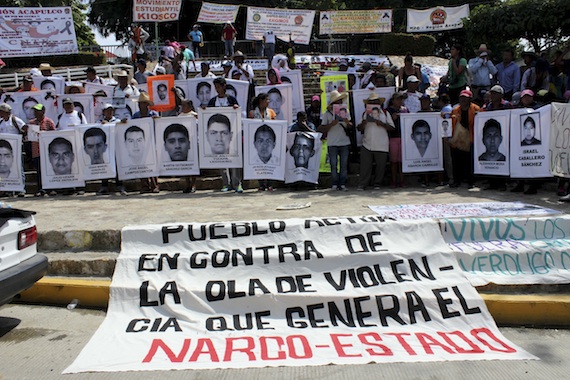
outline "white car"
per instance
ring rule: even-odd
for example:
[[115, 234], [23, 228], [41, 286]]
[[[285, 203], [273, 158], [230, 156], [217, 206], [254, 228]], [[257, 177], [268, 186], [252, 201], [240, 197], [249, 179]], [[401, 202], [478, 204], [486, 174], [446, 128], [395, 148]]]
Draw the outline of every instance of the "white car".
[[7, 208], [0, 208], [0, 306], [9, 302], [19, 293], [31, 287], [46, 274], [48, 266], [47, 257], [37, 253], [37, 233], [35, 221], [33, 216], [36, 212]]

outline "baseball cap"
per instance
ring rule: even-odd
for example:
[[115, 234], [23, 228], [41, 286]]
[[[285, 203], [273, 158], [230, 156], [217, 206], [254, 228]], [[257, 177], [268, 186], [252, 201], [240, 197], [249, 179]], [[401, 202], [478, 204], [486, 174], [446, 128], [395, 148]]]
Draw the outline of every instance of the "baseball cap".
[[320, 101], [320, 96], [316, 95], [314, 95], [313, 97], [312, 95], [311, 102], [316, 101]]
[[490, 92], [501, 93], [499, 94], [504, 94], [504, 90], [500, 85], [496, 85], [492, 87], [491, 86]]
[[521, 99], [524, 96], [528, 95], [529, 96], [534, 97], [534, 95], [535, 95], [533, 91], [529, 89], [526, 89], [521, 92]]
[[73, 104], [73, 102], [71, 98], [67, 97], [63, 99], [62, 104], [67, 104], [69, 103]]
[[411, 75], [407, 78], [406, 82], [408, 83], [413, 82], [411, 83], [419, 82], [419, 80], [415, 75]]
[[226, 60], [226, 61], [223, 62], [221, 66], [224, 67], [231, 67], [234, 65], [231, 62]]
[[32, 108], [32, 109], [40, 111], [44, 111], [45, 110], [45, 106], [43, 104], [39, 103], [35, 105]]
[[472, 92], [469, 90], [462, 90], [459, 95], [459, 97], [467, 97], [472, 98], [473, 96]]
[[110, 108], [114, 108], [114, 107], [111, 103], [108, 103], [104, 104], [103, 110], [109, 109]]

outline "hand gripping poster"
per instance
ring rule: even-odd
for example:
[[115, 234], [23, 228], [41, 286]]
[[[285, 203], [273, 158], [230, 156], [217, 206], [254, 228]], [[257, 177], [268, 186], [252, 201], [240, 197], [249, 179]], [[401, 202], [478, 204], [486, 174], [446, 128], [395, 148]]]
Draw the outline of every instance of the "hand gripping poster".
[[287, 134], [287, 147], [286, 162], [285, 183], [292, 183], [300, 181], [311, 183], [318, 183], [321, 155], [322, 150], [321, 133], [310, 132], [293, 132]]
[[129, 120], [125, 123], [117, 123], [115, 126], [115, 139], [117, 167], [119, 179], [122, 180], [153, 177], [158, 175], [158, 169], [155, 145], [154, 122], [153, 118], [149, 117]]
[[169, 117], [159, 118], [155, 120], [156, 141], [156, 149], [159, 162], [159, 173], [163, 176], [179, 176], [196, 175], [200, 174], [198, 162], [198, 154], [197, 131], [196, 118], [193, 116], [180, 116], [178, 117]]
[[400, 115], [402, 132], [402, 171], [405, 173], [424, 172], [439, 171], [443, 170], [443, 153], [440, 124], [440, 114], [436, 112], [427, 112], [425, 113], [409, 113]]
[[549, 146], [550, 144], [551, 106], [547, 105], [535, 110], [531, 109], [517, 109], [511, 110], [510, 125], [510, 173], [512, 178], [542, 178], [551, 176], [550, 169], [550, 157]]
[[475, 116], [474, 127], [474, 174], [497, 175], [509, 176], [509, 146], [510, 110], [499, 111], [481, 112]]
[[85, 180], [107, 179], [116, 177], [115, 140], [115, 124], [91, 124], [89, 125], [81, 125], [76, 128], [77, 133], [76, 135], [77, 139], [76, 146], [79, 147], [78, 152], [78, 164], [82, 166], [82, 170]]
[[73, 129], [62, 131], [44, 131], [39, 134], [41, 175], [43, 189], [59, 189], [85, 186], [82, 170], [83, 166], [79, 162], [79, 149], [76, 142], [76, 131]]
[[283, 121], [252, 119], [243, 119], [244, 137], [244, 179], [263, 179], [283, 181], [285, 177], [287, 122]]

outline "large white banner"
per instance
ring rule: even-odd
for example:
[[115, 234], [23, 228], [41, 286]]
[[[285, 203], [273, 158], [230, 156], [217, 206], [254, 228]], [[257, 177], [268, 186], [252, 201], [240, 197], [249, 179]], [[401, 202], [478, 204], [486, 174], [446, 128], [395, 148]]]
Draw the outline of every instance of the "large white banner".
[[198, 108], [198, 127], [200, 143], [199, 158], [200, 168], [211, 169], [239, 168], [243, 167], [242, 152], [242, 135], [241, 112], [239, 108], [235, 109], [231, 107], [210, 107], [205, 109]]
[[441, 115], [437, 112], [428, 112], [424, 113], [406, 113], [400, 115], [401, 123], [402, 141], [402, 169], [403, 173], [424, 172], [439, 171], [443, 170], [443, 153], [440, 123]]
[[286, 142], [288, 122], [284, 121], [252, 119], [243, 119], [244, 143], [244, 179], [266, 179], [283, 181], [285, 177], [286, 149]]
[[233, 23], [235, 21], [240, 5], [215, 4], [211, 3], [203, 2], [198, 16], [197, 22], [220, 24], [225, 23], [229, 21]]
[[478, 218], [460, 218], [440, 220], [443, 237], [455, 254], [462, 269], [473, 286], [482, 286], [490, 283], [507, 285], [524, 284], [566, 284], [570, 282], [570, 216], [566, 215], [543, 217], [495, 217], [482, 219]]
[[285, 183], [292, 183], [300, 181], [311, 183], [318, 183], [320, 163], [322, 148], [321, 133], [295, 132], [287, 133], [287, 145], [286, 164]]
[[78, 52], [77, 43], [71, 7], [26, 7], [20, 8], [2, 7], [0, 19], [0, 56], [5, 57], [40, 56], [73, 54]]
[[453, 254], [443, 240], [436, 222], [388, 221], [376, 216], [366, 216], [198, 224], [188, 223], [126, 227], [122, 233], [122, 249], [113, 278], [107, 318], [75, 361], [65, 372], [237, 368], [397, 362], [538, 359], [509, 341], [500, 333], [481, 298], [464, 276]]
[[509, 175], [509, 144], [510, 110], [482, 112], [475, 115], [474, 128], [474, 174], [497, 175]]
[[179, 20], [179, 15], [182, 3], [182, 0], [133, 0], [133, 22], [170, 22]]
[[12, 191], [21, 192], [25, 191], [25, 185], [23, 175], [22, 158], [22, 135], [18, 134], [2, 133], [0, 135], [0, 191]]
[[297, 44], [308, 45], [310, 41], [312, 28], [315, 15], [315, 10], [284, 9], [271, 8], [247, 7], [246, 39], [251, 40], [261, 40], [265, 31], [272, 30], [278, 39], [287, 42], [291, 39]]
[[160, 175], [167, 176], [179, 175], [183, 176], [190, 175], [200, 175], [198, 160], [197, 125], [195, 116], [179, 116], [177, 117], [169, 117], [157, 118], [155, 121], [155, 126], [157, 146], [157, 154], [159, 161], [159, 171]]
[[116, 154], [118, 176], [120, 180], [154, 177], [158, 175], [158, 170], [153, 120], [152, 118], [142, 118], [138, 119], [128, 120], [127, 123], [117, 123], [115, 127]]
[[570, 155], [569, 151], [570, 147], [570, 104], [558, 103], [552, 103], [551, 130], [550, 148], [551, 160], [551, 173], [556, 176], [570, 178]]
[[276, 114], [276, 120], [286, 120], [290, 125], [293, 121], [293, 89], [291, 84], [285, 83], [277, 85], [257, 86], [255, 88], [255, 94], [266, 93], [268, 94], [269, 103], [268, 108], [272, 109]]
[[85, 180], [90, 180], [115, 178], [116, 174], [115, 145], [115, 124], [94, 124], [90, 125], [82, 125], [76, 127], [76, 145], [78, 148], [78, 163], [82, 168], [83, 175]]
[[530, 109], [517, 109], [511, 110], [510, 125], [510, 174], [512, 178], [536, 178], [551, 177], [550, 168], [550, 154], [549, 150], [550, 142], [551, 106], [547, 105], [536, 110]]
[[463, 27], [463, 23], [462, 18], [469, 18], [469, 4], [456, 7], [439, 7], [423, 10], [407, 9], [407, 32], [430, 32], [446, 30], [459, 29]]
[[83, 166], [79, 162], [79, 150], [76, 140], [76, 131], [73, 129], [61, 131], [44, 131], [39, 133], [41, 176], [43, 189], [59, 189], [85, 186], [82, 170]]
[[392, 10], [369, 10], [329, 11], [321, 11], [319, 18], [319, 35], [342, 34], [359, 34], [382, 33], [387, 33], [391, 32], [392, 20]]

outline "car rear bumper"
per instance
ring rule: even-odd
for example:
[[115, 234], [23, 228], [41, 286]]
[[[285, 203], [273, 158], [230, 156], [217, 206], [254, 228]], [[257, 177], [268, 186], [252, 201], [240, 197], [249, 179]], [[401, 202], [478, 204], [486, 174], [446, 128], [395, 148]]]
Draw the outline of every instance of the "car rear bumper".
[[32, 286], [47, 273], [48, 263], [47, 257], [41, 254], [37, 254], [15, 266], [1, 272], [0, 273], [0, 306], [8, 302], [16, 295]]

